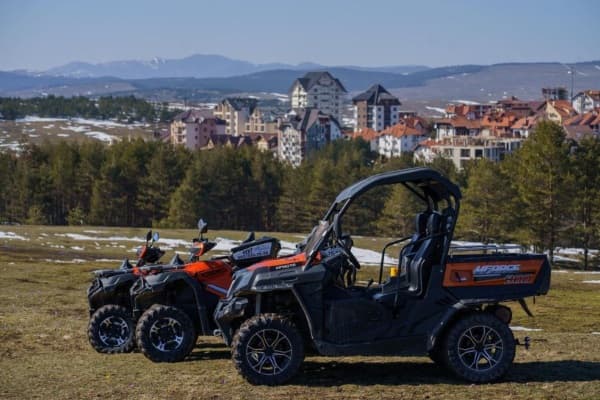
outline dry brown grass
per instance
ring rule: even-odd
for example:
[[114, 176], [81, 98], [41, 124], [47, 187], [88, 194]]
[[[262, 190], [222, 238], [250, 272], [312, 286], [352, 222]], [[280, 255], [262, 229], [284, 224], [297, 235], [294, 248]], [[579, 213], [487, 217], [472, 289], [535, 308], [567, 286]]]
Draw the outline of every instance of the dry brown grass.
[[[85, 291], [90, 279], [89, 271], [114, 265], [109, 263], [62, 264], [43, 260], [118, 258], [137, 244], [132, 242], [123, 243], [127, 248], [96, 246], [91, 242], [78, 241], [55, 235], [89, 229], [107, 231], [97, 235], [142, 236], [144, 230], [99, 228], [0, 227], [0, 231], [11, 231], [31, 239], [27, 241], [0, 239], [0, 394], [0, 398], [15, 399], [34, 398], [47, 399], [120, 398], [219, 399], [438, 399], [600, 399], [600, 335], [591, 334], [600, 330], [600, 285], [586, 284], [583, 280], [599, 279], [599, 275], [554, 273], [551, 293], [530, 306], [536, 317], [530, 320], [516, 306], [514, 324], [543, 330], [528, 333], [532, 338], [532, 348], [528, 351], [519, 347], [514, 367], [502, 382], [484, 385], [470, 385], [454, 378], [425, 358], [377, 357], [307, 358], [300, 375], [288, 385], [273, 388], [251, 386], [238, 376], [231, 363], [229, 351], [218, 338], [201, 338], [189, 360], [175, 364], [154, 364], [138, 353], [122, 355], [101, 355], [92, 350], [86, 339], [87, 311]], [[163, 237], [189, 239], [194, 231], [160, 231]], [[210, 236], [242, 237], [244, 233], [214, 232]], [[72, 246], [86, 247], [84, 251], [72, 250]], [[523, 337], [525, 332], [516, 332], [516, 337]], [[367, 275], [375, 274], [374, 269], [368, 269]], [[294, 235], [280, 235], [291, 240]], [[64, 245], [57, 248], [49, 245]]]

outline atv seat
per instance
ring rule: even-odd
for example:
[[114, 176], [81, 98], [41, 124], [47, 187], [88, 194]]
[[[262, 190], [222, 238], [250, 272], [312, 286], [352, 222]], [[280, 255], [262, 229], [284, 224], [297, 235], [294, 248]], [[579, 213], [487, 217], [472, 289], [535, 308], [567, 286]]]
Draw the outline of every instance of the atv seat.
[[419, 296], [423, 293], [430, 274], [432, 266], [440, 260], [438, 260], [444, 239], [443, 231], [445, 217], [439, 213], [435, 212], [428, 216], [427, 222], [426, 235], [413, 244], [419, 247], [414, 254], [414, 256], [409, 259], [405, 275], [397, 277], [401, 281], [393, 280], [382, 286], [382, 290], [374, 294], [372, 298], [376, 301], [391, 304], [395, 303], [397, 291], [401, 295]]
[[402, 248], [399, 254], [399, 275], [400, 279], [405, 279], [407, 274], [407, 269], [423, 242], [423, 238], [427, 235], [427, 225], [430, 213], [424, 212], [416, 215], [415, 222], [416, 231], [411, 238], [409, 243]]

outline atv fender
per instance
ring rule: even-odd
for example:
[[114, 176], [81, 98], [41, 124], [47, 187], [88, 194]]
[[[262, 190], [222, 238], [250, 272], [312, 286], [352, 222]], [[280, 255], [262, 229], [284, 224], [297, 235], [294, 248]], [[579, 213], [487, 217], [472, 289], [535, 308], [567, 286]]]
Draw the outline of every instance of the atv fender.
[[132, 273], [125, 273], [116, 275], [104, 277], [96, 277], [92, 282], [88, 289], [87, 293], [90, 315], [98, 308], [106, 304], [111, 304], [115, 303], [118, 292], [129, 292], [130, 288], [138, 277]]
[[176, 284], [182, 284], [189, 288], [194, 296], [195, 306], [200, 324], [200, 335], [208, 335], [212, 334], [211, 326], [208, 318], [208, 314], [206, 297], [210, 295], [203, 288], [200, 283], [192, 278], [185, 272], [167, 272], [147, 276], [139, 280], [131, 289], [130, 294], [134, 308], [134, 315], [138, 318], [144, 311], [142, 303], [152, 297], [157, 297]]

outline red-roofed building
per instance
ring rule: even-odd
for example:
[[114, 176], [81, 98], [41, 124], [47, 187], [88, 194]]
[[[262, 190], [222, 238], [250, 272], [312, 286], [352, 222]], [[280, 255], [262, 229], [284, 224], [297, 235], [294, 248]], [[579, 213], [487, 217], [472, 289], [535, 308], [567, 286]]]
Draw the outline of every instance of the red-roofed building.
[[569, 101], [565, 100], [552, 100], [550, 101], [546, 101], [543, 110], [543, 115], [548, 119], [559, 124], [562, 124], [564, 120], [565, 120], [576, 115], [577, 113]]
[[386, 157], [397, 157], [404, 153], [412, 151], [416, 148], [417, 144], [427, 138], [427, 131], [424, 129], [418, 129], [410, 126], [404, 123], [399, 123], [384, 130], [377, 136], [375, 150], [380, 154]]
[[600, 90], [588, 90], [577, 93], [573, 98], [572, 101], [572, 106], [577, 112], [581, 114], [589, 112], [597, 108], [600, 108]]

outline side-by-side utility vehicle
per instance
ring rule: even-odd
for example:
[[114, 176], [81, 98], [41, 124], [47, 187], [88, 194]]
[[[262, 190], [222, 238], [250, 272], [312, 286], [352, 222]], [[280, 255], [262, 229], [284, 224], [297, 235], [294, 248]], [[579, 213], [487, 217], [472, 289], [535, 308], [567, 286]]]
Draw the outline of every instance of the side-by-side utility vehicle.
[[[232, 359], [237, 370], [249, 383], [273, 385], [285, 383], [299, 371], [307, 346], [324, 356], [369, 355], [427, 355], [459, 377], [472, 382], [490, 382], [503, 376], [512, 364], [517, 343], [509, 327], [512, 311], [505, 303], [517, 300], [526, 309], [524, 298], [548, 293], [550, 283], [550, 265], [545, 255], [514, 252], [490, 252], [474, 248], [460, 253], [451, 249], [451, 241], [458, 216], [461, 194], [459, 188], [438, 172], [427, 168], [413, 168], [375, 175], [355, 183], [341, 192], [297, 253], [291, 256], [262, 261], [236, 272], [227, 296], [218, 303], [214, 316], [225, 342], [232, 347]], [[403, 186], [423, 202], [423, 211], [416, 216], [416, 232], [411, 236], [395, 240], [384, 247], [383, 252], [393, 243], [400, 243], [398, 274], [382, 281], [383, 253], [378, 282], [360, 285], [356, 281], [356, 273], [361, 267], [353, 252], [351, 235], [342, 232], [344, 215], [357, 197], [373, 188], [394, 184]]]

